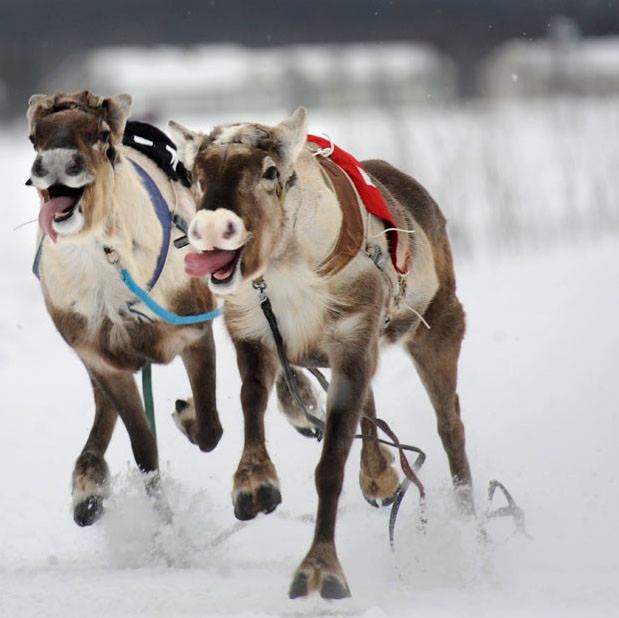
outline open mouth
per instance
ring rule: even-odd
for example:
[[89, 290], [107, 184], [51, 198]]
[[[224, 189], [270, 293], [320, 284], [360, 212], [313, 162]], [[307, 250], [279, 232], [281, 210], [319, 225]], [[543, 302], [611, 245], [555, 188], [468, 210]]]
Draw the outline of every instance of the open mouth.
[[185, 270], [187, 274], [193, 277], [202, 277], [208, 274], [211, 274], [211, 282], [216, 285], [222, 285], [230, 282], [237, 270], [243, 250], [243, 246], [235, 250], [230, 250], [216, 249], [208, 251], [198, 252], [190, 252], [185, 257]]
[[87, 185], [77, 188], [73, 188], [60, 184], [54, 184], [46, 190], [49, 198], [43, 205], [39, 214], [39, 223], [43, 231], [56, 243], [57, 237], [56, 232], [73, 231], [69, 229], [74, 226], [67, 225], [78, 209], [81, 215], [81, 199]]

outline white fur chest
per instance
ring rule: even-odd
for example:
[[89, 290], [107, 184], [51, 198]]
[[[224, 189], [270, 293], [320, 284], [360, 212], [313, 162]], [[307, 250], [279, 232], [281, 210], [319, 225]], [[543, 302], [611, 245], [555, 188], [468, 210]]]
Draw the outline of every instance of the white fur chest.
[[[287, 352], [291, 359], [300, 358], [320, 341], [325, 329], [327, 318], [327, 310], [334, 305], [323, 279], [308, 267], [271, 265], [263, 277], [267, 286], [265, 292], [269, 299], [281, 333], [286, 345]], [[235, 337], [262, 340], [273, 346], [272, 335], [269, 326], [260, 306], [258, 291], [253, 288], [251, 283], [247, 282], [240, 290], [231, 297], [226, 299], [226, 320], [228, 327]]]
[[89, 242], [64, 243], [60, 246], [47, 247], [50, 240], [46, 239], [41, 261], [41, 283], [47, 297], [53, 306], [61, 310], [70, 310], [84, 316], [88, 321], [90, 326], [96, 326], [105, 316], [118, 323], [122, 320], [120, 313], [121, 309], [125, 309], [132, 296], [123, 283], [116, 269], [107, 261], [102, 246], [97, 243]]

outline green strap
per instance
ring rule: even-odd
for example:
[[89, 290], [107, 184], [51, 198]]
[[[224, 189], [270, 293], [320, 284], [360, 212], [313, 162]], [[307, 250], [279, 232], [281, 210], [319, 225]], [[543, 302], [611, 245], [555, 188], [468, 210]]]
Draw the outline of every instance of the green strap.
[[142, 386], [144, 405], [147, 417], [151, 431], [156, 441], [156, 426], [154, 412], [154, 406], [152, 390], [152, 368], [150, 363], [146, 363], [142, 369]]

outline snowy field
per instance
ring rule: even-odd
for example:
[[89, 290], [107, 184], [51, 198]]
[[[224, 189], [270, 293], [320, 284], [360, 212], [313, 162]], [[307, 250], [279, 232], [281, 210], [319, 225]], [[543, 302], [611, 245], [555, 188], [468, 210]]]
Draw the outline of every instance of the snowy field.
[[[160, 455], [164, 485], [175, 514], [172, 526], [161, 527], [146, 498], [120, 423], [106, 457], [113, 476], [113, 493], [101, 522], [82, 530], [71, 521], [70, 474], [90, 428], [93, 406], [85, 370], [51, 325], [31, 271], [35, 224], [13, 231], [15, 226], [38, 215], [35, 191], [24, 187], [32, 157], [24, 125], [0, 130], [0, 172], [5, 190], [5, 224], [2, 228], [0, 382], [5, 403], [0, 442], [0, 617], [114, 618], [336, 616], [372, 618], [473, 616], [610, 617], [619, 614], [618, 456], [619, 236], [613, 214], [618, 212], [618, 113], [602, 102], [597, 110], [577, 111], [577, 122], [549, 126], [543, 121], [553, 110], [503, 110], [512, 123], [454, 109], [441, 124], [438, 112], [423, 116], [417, 138], [407, 143], [413, 173], [430, 188], [462, 235], [457, 244], [459, 292], [468, 314], [468, 330], [461, 359], [459, 389], [479, 512], [484, 512], [486, 483], [495, 477], [505, 483], [524, 510], [530, 539], [514, 534], [508, 520], [487, 524], [488, 543], [478, 544], [476, 524], [457, 515], [449, 490], [449, 473], [427, 397], [408, 359], [396, 348], [385, 351], [374, 386], [379, 413], [390, 422], [403, 441], [420, 445], [429, 456], [420, 475], [428, 492], [428, 527], [425, 536], [416, 531], [417, 511], [413, 489], [407, 497], [397, 525], [395, 554], [390, 551], [387, 534], [388, 511], [370, 508], [362, 498], [357, 481], [359, 446], [350, 455], [338, 519], [337, 547], [353, 596], [350, 600], [329, 603], [315, 596], [290, 602], [286, 595], [291, 576], [310, 544], [316, 500], [312, 473], [320, 452], [316, 444], [296, 434], [271, 403], [267, 416], [268, 447], [281, 479], [283, 502], [276, 512], [245, 524], [235, 521], [230, 498], [231, 478], [241, 451], [240, 383], [230, 342], [219, 321], [215, 326], [218, 349], [218, 405], [225, 434], [215, 453], [203, 454], [185, 440], [169, 417], [175, 398], [189, 393], [181, 362], [153, 369]], [[340, 140], [334, 113], [310, 116], [310, 129], [327, 132], [353, 150], [356, 116], [347, 117]], [[378, 117], [363, 140], [376, 146], [355, 154], [399, 161], [394, 140], [386, 144]], [[507, 252], [493, 240], [500, 194], [508, 204], [516, 235]], [[502, 154], [487, 149], [494, 126]], [[441, 157], [450, 164], [440, 173]]]

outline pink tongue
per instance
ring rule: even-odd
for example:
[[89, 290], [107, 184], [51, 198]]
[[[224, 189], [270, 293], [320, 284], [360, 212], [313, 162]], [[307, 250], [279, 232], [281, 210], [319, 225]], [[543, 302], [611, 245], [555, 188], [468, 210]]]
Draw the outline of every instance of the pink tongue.
[[39, 214], [39, 224], [43, 231], [48, 234], [52, 241], [56, 244], [57, 237], [52, 225], [54, 215], [59, 213], [65, 211], [75, 204], [75, 197], [62, 196], [50, 200], [43, 205]]
[[237, 253], [233, 250], [213, 250], [199, 253], [190, 252], [185, 257], [185, 270], [187, 274], [193, 277], [201, 277], [219, 270], [231, 263]]

